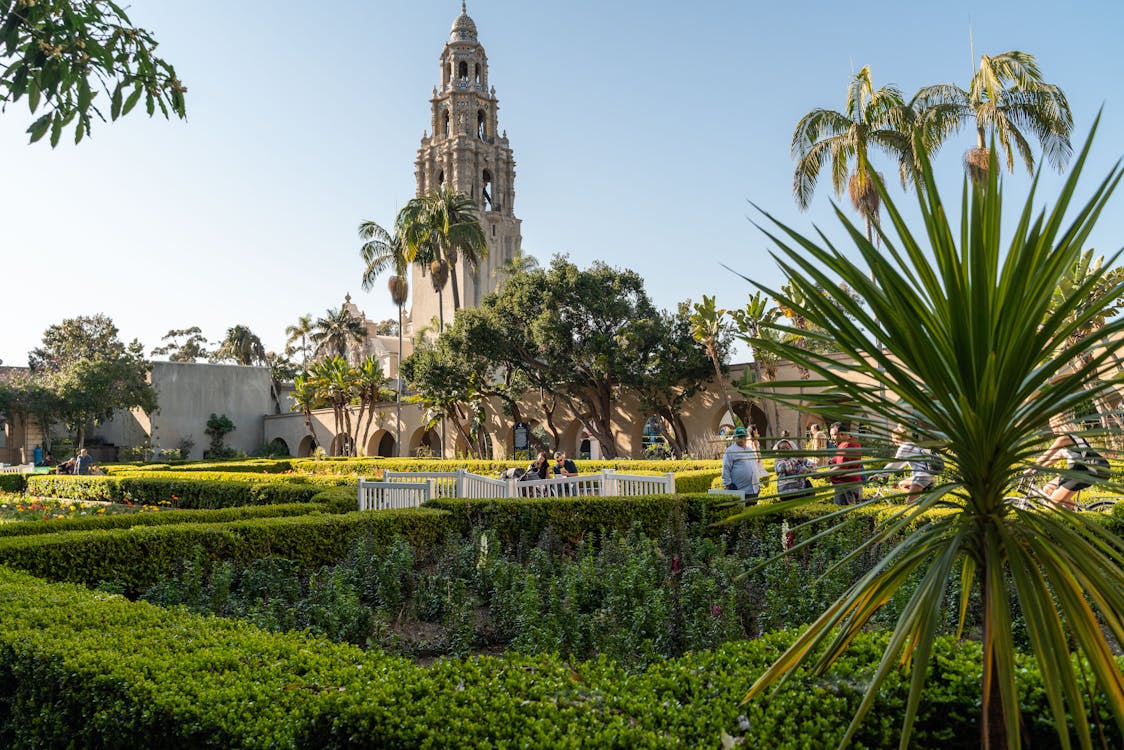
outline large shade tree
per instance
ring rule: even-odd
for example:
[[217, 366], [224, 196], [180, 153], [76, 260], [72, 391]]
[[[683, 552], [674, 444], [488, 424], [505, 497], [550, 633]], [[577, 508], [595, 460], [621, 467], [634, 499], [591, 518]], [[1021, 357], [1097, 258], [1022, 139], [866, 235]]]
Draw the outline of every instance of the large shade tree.
[[881, 151], [898, 160], [903, 183], [907, 182], [914, 170], [911, 137], [912, 112], [905, 104], [900, 90], [892, 85], [874, 89], [869, 66], [864, 66], [850, 81], [844, 110], [814, 109], [799, 120], [792, 138], [791, 154], [796, 163], [793, 180], [793, 190], [798, 205], [804, 210], [809, 206], [818, 180], [825, 167], [830, 169], [833, 190], [841, 197], [846, 190], [854, 207], [864, 218], [868, 240], [873, 238], [873, 226], [878, 223], [880, 198], [870, 163], [871, 152]]
[[[779, 249], [780, 266], [803, 297], [800, 304], [780, 290], [771, 293], [832, 336], [835, 356], [794, 345], [783, 337], [759, 339], [756, 345], [806, 366], [816, 378], [782, 383], [779, 397], [875, 425], [904, 423], [917, 431], [923, 444], [943, 446], [950, 458], [949, 478], [880, 518], [857, 552], [878, 553], [872, 569], [827, 609], [749, 690], [753, 697], [805, 664], [818, 673], [830, 666], [885, 603], [898, 594], [900, 615], [843, 743], [850, 738], [892, 671], [906, 668], [910, 691], [902, 716], [901, 748], [908, 747], [946, 598], [959, 606], [962, 626], [972, 600], [982, 607], [981, 747], [1018, 748], [1021, 744], [1012, 601], [1018, 605], [1062, 746], [1094, 747], [1089, 697], [1100, 692], [1111, 711], [1098, 717], [1124, 728], [1124, 678], [1111, 644], [1124, 642], [1124, 541], [1088, 515], [1051, 505], [1025, 509], [1004, 499], [1041, 449], [1047, 418], [1079, 408], [1112, 385], [1098, 380], [1124, 327], [1120, 317], [1090, 329], [1100, 310], [1083, 306], [1105, 274], [1093, 268], [1059, 300], [1057, 296], [1123, 172], [1118, 163], [1082, 206], [1073, 201], [1089, 146], [1085, 147], [1053, 206], [1036, 211], [1033, 191], [1013, 222], [1005, 222], [996, 155], [993, 151], [986, 186], [966, 187], [957, 228], [951, 224], [926, 159], [922, 155], [921, 227], [911, 228], [883, 190], [882, 195], [895, 234], [883, 234], [881, 250], [840, 213], [844, 226], [863, 261], [857, 264], [839, 250], [773, 221], [765, 231]], [[866, 304], [816, 293], [840, 281], [847, 283]], [[748, 515], [790, 508], [815, 499], [782, 502], [749, 510]], [[1070, 368], [1070, 360], [1089, 354], [1089, 367]], [[1089, 334], [1075, 342], [1071, 335], [1084, 328]], [[834, 517], [847, 524], [849, 508]]]
[[1064, 167], [1072, 152], [1070, 138], [1073, 122], [1067, 98], [1059, 87], [1045, 82], [1034, 56], [1014, 49], [995, 56], [981, 55], [979, 67], [965, 90], [954, 84], [942, 84], [921, 88], [910, 104], [919, 118], [923, 148], [930, 154], [964, 125], [974, 126], [977, 144], [964, 155], [965, 167], [974, 181], [985, 184], [991, 157], [989, 142], [997, 142], [1008, 170], [1013, 170], [1016, 152], [1029, 173], [1034, 169], [1034, 158], [1029, 139], [1037, 140], [1048, 163], [1059, 170]]
[[208, 359], [211, 355], [207, 348], [209, 344], [198, 325], [183, 329], [171, 329], [162, 338], [163, 344], [151, 351], [152, 356], [166, 356], [170, 362], [193, 363], [201, 359]]

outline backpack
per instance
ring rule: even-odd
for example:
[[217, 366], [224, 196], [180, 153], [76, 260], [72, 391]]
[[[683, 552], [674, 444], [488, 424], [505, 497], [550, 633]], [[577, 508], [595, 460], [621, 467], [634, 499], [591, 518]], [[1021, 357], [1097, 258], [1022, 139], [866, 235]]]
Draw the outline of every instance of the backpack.
[[1081, 449], [1081, 459], [1079, 465], [1090, 471], [1095, 476], [1102, 478], [1107, 478], [1109, 471], [1109, 462], [1104, 456], [1094, 449], [1086, 439], [1082, 437], [1076, 437], [1070, 433], [1066, 433], [1075, 446]]

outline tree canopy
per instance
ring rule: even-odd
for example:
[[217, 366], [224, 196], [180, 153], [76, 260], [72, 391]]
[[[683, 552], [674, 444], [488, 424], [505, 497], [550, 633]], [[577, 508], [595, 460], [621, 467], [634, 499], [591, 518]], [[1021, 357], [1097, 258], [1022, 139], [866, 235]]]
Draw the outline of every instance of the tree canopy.
[[75, 144], [91, 133], [92, 118], [115, 120], [129, 113], [143, 100], [149, 117], [159, 109], [164, 116], [186, 117], [185, 91], [172, 65], [154, 54], [158, 43], [147, 30], [134, 26], [123, 9], [112, 0], [0, 0], [0, 110], [25, 98], [32, 115], [46, 109], [27, 129], [32, 143], [50, 134], [49, 142], [56, 147], [65, 128], [73, 124]]
[[[682, 450], [686, 445], [686, 431], [677, 415], [683, 404], [713, 373], [705, 348], [691, 337], [686, 307], [672, 315], [658, 311], [645, 292], [642, 278], [634, 271], [613, 269], [600, 261], [583, 270], [562, 257], [556, 257], [548, 268], [531, 270], [510, 276], [502, 292], [487, 296], [478, 310], [463, 310], [434, 347], [418, 352], [403, 363], [403, 374], [412, 387], [451, 416], [451, 403], [469, 404], [482, 397], [497, 397], [516, 421], [522, 418], [521, 403], [527, 392], [541, 392], [540, 406], [551, 425], [554, 398], [566, 405], [600, 444], [605, 455], [614, 458], [618, 451], [613, 415], [623, 395], [629, 393], [673, 425]], [[464, 419], [472, 410], [457, 415]]]

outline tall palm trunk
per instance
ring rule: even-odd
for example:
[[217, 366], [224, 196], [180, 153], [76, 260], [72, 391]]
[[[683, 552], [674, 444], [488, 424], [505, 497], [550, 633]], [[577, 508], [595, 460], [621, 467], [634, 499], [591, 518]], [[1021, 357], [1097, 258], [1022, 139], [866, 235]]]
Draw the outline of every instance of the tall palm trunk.
[[450, 279], [453, 301], [453, 311], [455, 315], [457, 310], [461, 308], [459, 289], [456, 272], [456, 260], [449, 260], [449, 267]]
[[396, 380], [396, 441], [395, 445], [396, 451], [396, 456], [400, 458], [402, 456], [401, 445], [401, 407], [402, 385], [401, 373], [400, 369], [402, 360], [403, 348], [402, 313], [402, 304], [398, 303], [398, 360], [397, 364], [398, 370]]

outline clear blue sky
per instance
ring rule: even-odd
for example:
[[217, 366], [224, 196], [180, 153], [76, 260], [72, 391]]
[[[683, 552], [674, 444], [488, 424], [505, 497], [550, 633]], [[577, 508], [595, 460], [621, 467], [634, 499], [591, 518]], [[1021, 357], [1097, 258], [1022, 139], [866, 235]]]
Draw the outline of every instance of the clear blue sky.
[[[368, 217], [388, 225], [414, 190], [413, 162], [421, 133], [430, 124], [428, 99], [439, 74], [438, 57], [460, 7], [455, 0], [400, 2], [347, 1], [318, 5], [286, 0], [135, 0], [129, 11], [135, 23], [152, 30], [188, 88], [188, 121], [147, 120], [140, 109], [120, 122], [99, 125], [82, 145], [28, 146], [23, 132], [31, 120], [23, 104], [0, 114], [0, 256], [2, 272], [0, 360], [22, 365], [47, 326], [66, 317], [103, 312], [114, 319], [126, 340], [137, 336], [150, 351], [169, 329], [198, 325], [213, 342], [235, 323], [247, 324], [272, 350], [283, 347], [283, 329], [303, 313], [323, 314], [350, 293], [373, 320], [394, 316], [385, 287], [361, 293], [356, 225]], [[1035, 54], [1047, 78], [1067, 91], [1082, 143], [1099, 108], [1105, 111], [1086, 185], [1090, 187], [1124, 151], [1122, 8], [1119, 2], [1057, 3], [710, 3], [472, 0], [467, 7], [479, 30], [517, 164], [515, 213], [523, 220], [524, 249], [544, 261], [559, 251], [584, 267], [596, 259], [642, 272], [652, 298], [662, 307], [714, 293], [723, 307], [741, 306], [749, 288], [721, 264], [766, 283], [778, 282], [766, 239], [747, 221], [751, 200], [804, 230], [816, 223], [838, 237], [829, 183], [821, 184], [810, 212], [797, 212], [791, 196], [790, 138], [797, 119], [814, 107], [842, 108], [850, 72], [869, 63], [877, 85], [895, 83], [909, 95], [923, 84], [967, 81], [972, 71], [969, 26], [977, 55], [1019, 49]], [[959, 191], [962, 153], [973, 139], [967, 130], [940, 153], [936, 166], [947, 191]], [[1115, 253], [1124, 237], [1120, 196], [1102, 220], [1093, 247]], [[1008, 197], [1022, 199], [1028, 180], [1020, 173], [1007, 180]], [[1059, 180], [1051, 174], [1042, 185], [1046, 197]]]

